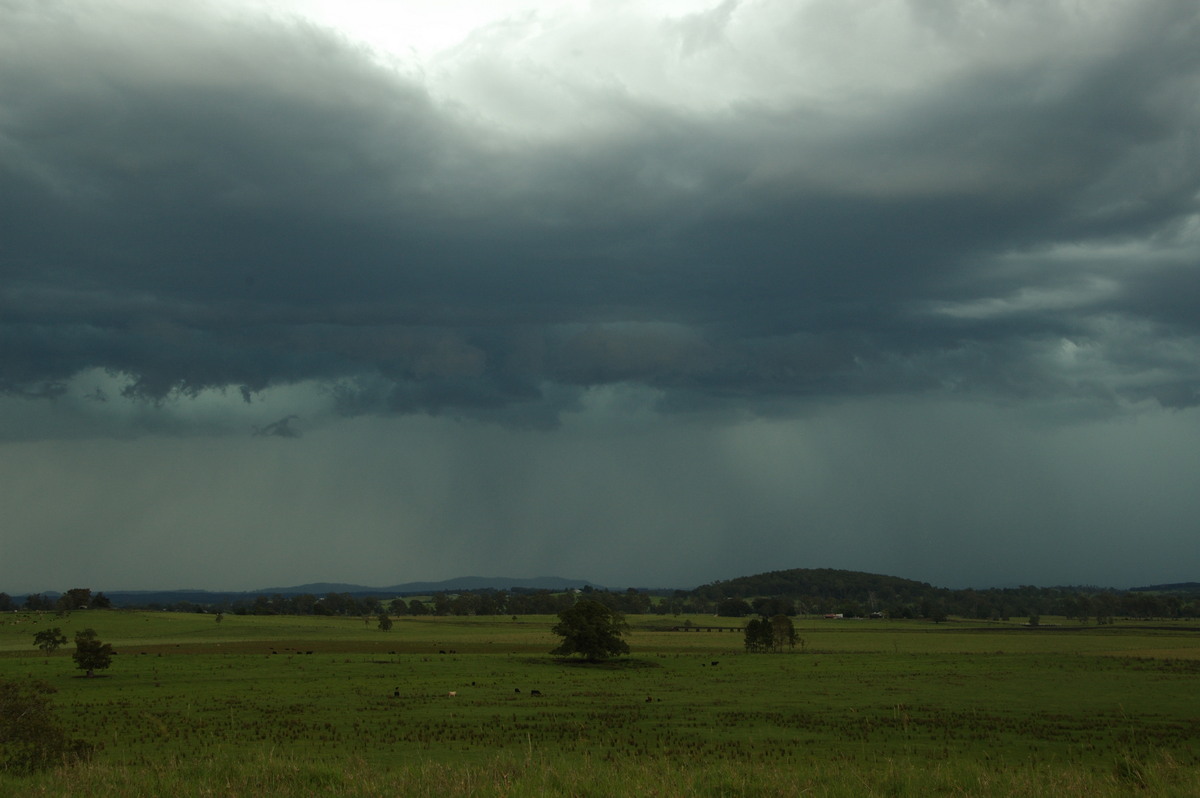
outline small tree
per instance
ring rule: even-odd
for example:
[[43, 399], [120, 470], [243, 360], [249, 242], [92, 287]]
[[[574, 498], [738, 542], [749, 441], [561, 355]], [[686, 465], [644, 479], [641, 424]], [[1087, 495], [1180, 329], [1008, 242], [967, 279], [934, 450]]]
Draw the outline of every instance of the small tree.
[[776, 652], [782, 651], [784, 647], [794, 648], [798, 640], [793, 623], [790, 618], [781, 614], [768, 619], [764, 618], [753, 618], [746, 624], [744, 643], [747, 652], [751, 653]]
[[89, 628], [75, 634], [76, 651], [73, 656], [78, 668], [85, 671], [88, 678], [95, 676], [93, 671], [109, 668], [114, 653], [111, 644], [102, 643], [93, 629]]
[[378, 628], [382, 631], [387, 631], [391, 630], [393, 623], [387, 613], [381, 612], [378, 617]]
[[48, 655], [54, 652], [61, 646], [69, 642], [59, 626], [37, 632], [33, 636], [35, 646], [41, 649], [44, 653]]
[[768, 620], [756, 617], [748, 621], [745, 628], [744, 645], [747, 652], [754, 653], [770, 651], [773, 644], [772, 628]]
[[61, 597], [60, 601], [66, 603], [66, 609], [84, 609], [88, 608], [92, 600], [92, 594], [90, 588], [71, 588]]
[[621, 637], [629, 629], [621, 613], [607, 607], [602, 603], [589, 599], [583, 599], [558, 614], [560, 620], [552, 629], [553, 633], [563, 638], [563, 642], [549, 653], [560, 656], [580, 655], [592, 663], [612, 656], [629, 653], [629, 646]]
[[775, 651], [781, 651], [785, 646], [792, 650], [795, 646], [797, 641], [797, 635], [792, 621], [787, 615], [779, 614], [770, 619], [769, 624], [772, 635], [772, 645]]
[[55, 689], [44, 682], [21, 682], [0, 680], [0, 773], [25, 775], [53, 767], [68, 761], [87, 757], [92, 747], [83, 741], [69, 738], [55, 716], [48, 697]]

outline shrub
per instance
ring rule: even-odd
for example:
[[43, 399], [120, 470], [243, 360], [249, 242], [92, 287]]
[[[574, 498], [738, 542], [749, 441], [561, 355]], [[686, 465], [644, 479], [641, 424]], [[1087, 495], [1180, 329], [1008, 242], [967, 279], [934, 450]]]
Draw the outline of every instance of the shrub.
[[56, 690], [45, 682], [35, 681], [24, 682], [0, 680], [0, 772], [25, 775], [50, 768], [68, 762], [88, 758], [92, 746], [81, 740], [71, 739], [54, 715], [49, 697]]

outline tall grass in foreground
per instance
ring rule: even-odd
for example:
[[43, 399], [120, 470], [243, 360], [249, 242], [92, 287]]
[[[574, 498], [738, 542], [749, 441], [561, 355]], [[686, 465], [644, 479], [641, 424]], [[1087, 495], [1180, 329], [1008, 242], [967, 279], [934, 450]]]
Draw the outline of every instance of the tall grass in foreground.
[[136, 796], [258, 797], [289, 798], [293, 796], [428, 796], [432, 797], [575, 796], [594, 798], [629, 796], [822, 796], [828, 798], [875, 796], [1073, 796], [1103, 798], [1136, 794], [1182, 798], [1200, 795], [1200, 771], [1178, 765], [1168, 754], [1149, 758], [1124, 757], [1099, 770], [1068, 764], [984, 764], [953, 760], [935, 764], [891, 760], [857, 761], [820, 760], [802, 763], [740, 762], [689, 763], [643, 758], [614, 762], [549, 760], [534, 756], [523, 758], [497, 757], [478, 764], [421, 763], [393, 770], [377, 770], [358, 759], [339, 766], [319, 765], [269, 754], [240, 760], [173, 759], [145, 767], [86, 762], [34, 777], [0, 779], [0, 796], [69, 796], [73, 798], [132, 798]]

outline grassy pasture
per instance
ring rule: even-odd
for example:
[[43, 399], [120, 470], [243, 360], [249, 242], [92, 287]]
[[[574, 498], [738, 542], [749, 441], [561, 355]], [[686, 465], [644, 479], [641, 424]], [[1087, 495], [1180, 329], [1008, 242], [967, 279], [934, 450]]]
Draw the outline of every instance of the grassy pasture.
[[[741, 633], [667, 631], [687, 618], [647, 616], [632, 617], [631, 656], [601, 667], [559, 663], [545, 653], [556, 643], [550, 617], [399, 618], [387, 633], [360, 619], [277, 616], [224, 616], [84, 610], [59, 619], [51, 613], [4, 615], [0, 627], [0, 678], [44, 678], [57, 688], [56, 706], [78, 735], [101, 746], [92, 763], [29, 779], [0, 778], [0, 794], [27, 795], [317, 795], [627, 795], [797, 795], [1042, 795], [1200, 794], [1200, 630], [1165, 623], [1083, 627], [1069, 621], [1032, 630], [1015, 624], [799, 620], [803, 646], [783, 655], [743, 654]], [[103, 679], [80, 679], [67, 646], [47, 658], [33, 647], [32, 634], [59, 625], [67, 636], [91, 626], [120, 653]], [[736, 625], [734, 620], [692, 616], [695, 625]]]

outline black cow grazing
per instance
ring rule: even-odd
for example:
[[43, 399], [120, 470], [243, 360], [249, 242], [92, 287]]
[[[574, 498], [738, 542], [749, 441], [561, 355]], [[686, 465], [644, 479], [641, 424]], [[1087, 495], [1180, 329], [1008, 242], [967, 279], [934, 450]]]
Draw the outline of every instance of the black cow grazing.
[[394, 698], [398, 698], [400, 695], [398, 688], [394, 690], [393, 695]]
[[519, 694], [521, 692], [520, 688], [515, 688], [515, 693]]
[[714, 666], [714, 667], [719, 665], [719, 661], [712, 661], [710, 666]]
[[532, 696], [541, 697], [542, 695], [541, 691], [537, 689], [534, 689], [530, 691], [530, 695]]
[[645, 698], [646, 703], [651, 703], [653, 702], [653, 698], [651, 696], [647, 696], [646, 700]]

